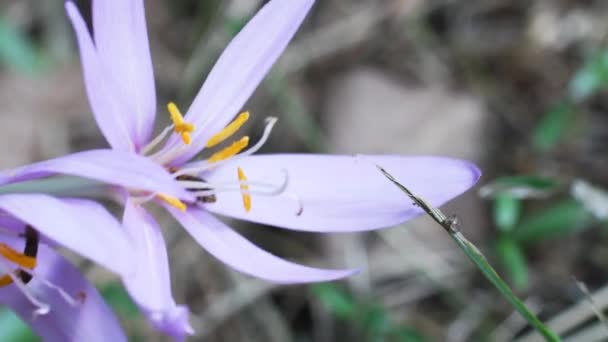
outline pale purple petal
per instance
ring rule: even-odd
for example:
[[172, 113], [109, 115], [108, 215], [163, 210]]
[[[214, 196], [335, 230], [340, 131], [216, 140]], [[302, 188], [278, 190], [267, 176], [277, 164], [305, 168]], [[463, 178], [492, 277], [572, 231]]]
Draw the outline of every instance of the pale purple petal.
[[195, 207], [188, 208], [185, 213], [166, 206], [176, 218], [198, 243], [211, 254], [226, 264], [239, 271], [252, 276], [279, 283], [300, 283], [329, 281], [347, 277], [356, 273], [356, 270], [342, 270], [320, 269], [296, 264], [277, 257], [259, 248], [237, 233], [206, 211]]
[[[174, 163], [178, 164], [189, 159], [203, 149], [210, 137], [227, 125], [242, 107], [283, 51], [299, 27], [308, 12], [314, 1], [310, 0], [272, 0], [259, 11], [230, 43], [219, 58], [190, 107], [185, 118], [195, 124], [197, 128], [193, 134], [193, 141], [191, 146], [184, 155], [180, 156]], [[182, 143], [177, 137], [172, 137], [167, 145], [171, 146]]]
[[62, 200], [42, 194], [9, 194], [0, 196], [0, 210], [30, 225], [49, 239], [82, 255], [121, 275], [126, 275], [131, 273], [135, 266], [131, 257], [132, 253], [129, 239], [119, 222], [100, 205], [94, 202], [85, 200]]
[[6, 229], [15, 233], [16, 234], [20, 234], [24, 232], [25, 230], [26, 224], [24, 223], [20, 220], [11, 216], [1, 215], [0, 216], [0, 227]]
[[[237, 166], [242, 167], [249, 181], [271, 183], [276, 189], [288, 177], [287, 187], [280, 195], [272, 196], [252, 195], [252, 208], [248, 213], [244, 210], [240, 193], [236, 191], [217, 193], [217, 203], [205, 205], [207, 209], [223, 215], [295, 230], [335, 232], [360, 231], [392, 226], [418, 216], [421, 212], [405, 194], [380, 173], [375, 164], [382, 166], [406, 187], [435, 206], [440, 206], [473, 186], [480, 176], [480, 171], [472, 164], [464, 161], [439, 157], [367, 156], [348, 156], [280, 154], [276, 155], [258, 155], [245, 158], [218, 168], [201, 176], [211, 183], [237, 182]], [[250, 190], [254, 191], [260, 187], [252, 186]]]
[[123, 94], [124, 102], [130, 107], [123, 109], [123, 114], [132, 133], [134, 141], [139, 149], [147, 143], [153, 128], [156, 109], [156, 100], [153, 70], [146, 27], [144, 5], [143, 0], [93, 0], [93, 30], [95, 44], [102, 64], [107, 72], [105, 76], [112, 81], [118, 94]]
[[133, 242], [134, 263], [138, 266], [133, 274], [123, 277], [123, 281], [127, 290], [140, 308], [146, 315], [155, 328], [182, 341], [186, 335], [191, 335], [193, 330], [189, 323], [189, 313], [187, 308], [183, 306], [177, 306], [172, 296], [170, 280], [168, 260], [165, 243], [161, 230], [154, 218], [141, 207], [135, 204], [129, 199], [126, 203], [123, 224]]
[[127, 151], [135, 151], [135, 146], [133, 140], [134, 136], [129, 126], [128, 119], [131, 114], [128, 110], [127, 106], [121, 101], [121, 96], [119, 91], [112, 83], [108, 81], [104, 67], [94, 46], [86, 25], [76, 6], [69, 0], [65, 5], [69, 17], [71, 21], [76, 34], [80, 50], [82, 64], [85, 84], [91, 107], [96, 121], [101, 131], [112, 148]]
[[0, 173], [0, 184], [5, 184], [50, 176], [54, 174], [64, 174], [88, 178], [134, 190], [140, 190], [163, 193], [186, 200], [192, 200], [192, 195], [185, 190], [174, 181], [172, 176], [162, 167], [149, 159], [133, 153], [110, 150], [90, 150], [28, 165]]
[[[47, 341], [71, 341], [75, 342], [86, 341], [96, 342], [109, 341], [123, 341], [127, 340], [114, 314], [94, 287], [81, 275], [79, 271], [62, 257], [43, 244], [39, 246], [38, 257], [39, 263], [35, 270], [36, 275], [26, 286], [38, 300], [50, 305], [50, 313], [33, 317], [35, 308], [19, 290], [16, 285], [10, 285], [0, 289], [0, 303], [7, 305], [32, 327], [33, 331]], [[70, 295], [80, 299], [74, 307], [64, 300], [57, 292], [42, 283], [36, 276], [44, 278], [65, 290]], [[3, 242], [13, 245], [13, 241], [6, 241], [3, 237]]]

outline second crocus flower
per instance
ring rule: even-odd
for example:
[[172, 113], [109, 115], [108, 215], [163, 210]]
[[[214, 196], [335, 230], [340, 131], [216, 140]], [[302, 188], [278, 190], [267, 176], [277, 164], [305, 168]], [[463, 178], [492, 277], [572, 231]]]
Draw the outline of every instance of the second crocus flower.
[[131, 249], [129, 239], [118, 222], [97, 203], [78, 199], [58, 199], [42, 194], [12, 194], [0, 196], [0, 304], [7, 305], [32, 327], [33, 331], [46, 341], [127, 341], [125, 336], [116, 318], [96, 289], [63, 257], [53, 250], [52, 246], [64, 246], [100, 264], [124, 277], [128, 277], [135, 267], [130, 254]]

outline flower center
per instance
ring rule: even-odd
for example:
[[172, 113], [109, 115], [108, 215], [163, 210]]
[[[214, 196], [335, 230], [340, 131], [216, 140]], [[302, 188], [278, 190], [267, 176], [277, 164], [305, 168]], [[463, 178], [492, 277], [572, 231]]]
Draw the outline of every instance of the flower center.
[[[251, 194], [274, 195], [283, 191], [287, 183], [287, 174], [282, 184], [277, 185], [249, 182], [242, 167], [237, 168], [237, 181], [226, 184], [212, 184], [202, 179], [199, 175], [229, 160], [234, 161], [257, 152], [267, 140], [277, 119], [272, 117], [266, 119], [266, 126], [260, 140], [252, 147], [245, 151], [249, 145], [250, 137], [244, 136], [205, 159], [185, 164], [178, 168], [170, 166], [168, 169], [185, 189], [192, 192], [200, 203], [213, 203], [217, 201], [216, 192], [229, 191], [240, 191], [243, 199], [243, 206], [248, 213], [251, 209], [252, 201]], [[182, 142], [186, 145], [190, 145], [192, 141], [191, 134], [195, 128], [193, 124], [186, 122], [177, 106], [171, 101], [167, 106], [172, 121], [171, 125], [167, 127], [140, 152], [146, 156], [155, 149], [172, 131], [176, 134], [180, 134]], [[215, 147], [235, 135], [249, 119], [251, 114], [245, 110], [219, 132], [212, 136], [206, 143], [207, 148]], [[157, 153], [150, 157], [163, 166], [183, 152], [186, 146], [182, 145], [163, 152]], [[187, 210], [187, 205], [177, 198], [164, 194], [156, 194], [139, 199], [142, 203], [154, 197], [182, 211]]]

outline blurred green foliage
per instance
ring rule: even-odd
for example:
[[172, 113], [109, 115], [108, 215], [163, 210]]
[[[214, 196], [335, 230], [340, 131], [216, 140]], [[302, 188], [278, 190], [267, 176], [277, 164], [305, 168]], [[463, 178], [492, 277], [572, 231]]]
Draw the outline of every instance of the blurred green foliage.
[[[125, 288], [118, 282], [113, 282], [106, 284], [100, 289], [100, 293], [113, 310], [118, 317], [124, 328], [132, 323], [141, 317], [141, 314], [136, 304], [132, 300]], [[129, 336], [129, 341], [136, 342], [141, 341], [145, 341], [145, 337], [136, 334], [136, 331], [125, 329]]]
[[575, 101], [581, 101], [593, 95], [608, 85], [608, 50], [603, 50], [594, 54], [574, 76], [569, 85], [569, 96]]
[[529, 198], [546, 197], [557, 189], [560, 184], [555, 179], [546, 177], [531, 175], [512, 175], [510, 176], [503, 176], [499, 177], [482, 187], [479, 192], [482, 197], [491, 198], [495, 198], [501, 196], [510, 196], [514, 198], [522, 199]]
[[514, 197], [509, 194], [499, 194], [494, 201], [494, 209], [493, 211], [495, 224], [501, 231], [506, 232], [512, 231], [519, 219], [521, 214], [522, 204], [520, 199]]
[[29, 327], [12, 311], [6, 308], [0, 309], [0, 341], [11, 341], [28, 342], [41, 341], [41, 339], [35, 335]]
[[590, 226], [593, 221], [593, 217], [582, 203], [569, 197], [556, 201], [551, 201], [548, 205], [525, 216], [521, 214], [525, 202], [521, 199], [516, 198], [507, 193], [495, 196], [493, 203], [494, 213], [494, 223], [498, 230], [495, 246], [495, 253], [508, 273], [516, 288], [525, 289], [528, 285], [528, 268], [524, 251], [525, 246], [549, 239], [568, 235]]
[[567, 103], [563, 103], [556, 106], [545, 113], [533, 133], [533, 147], [542, 152], [548, 152], [555, 148], [565, 135], [573, 120], [576, 110], [573, 106]]
[[[559, 182], [546, 177], [513, 175], [496, 179], [481, 189], [480, 194], [484, 197], [493, 199], [493, 219], [498, 232], [495, 244], [495, 253], [508, 273], [515, 286], [521, 290], [528, 287], [528, 268], [524, 247], [549, 239], [563, 237], [591, 226], [595, 220], [583, 201], [574, 200], [570, 195], [556, 199], [549, 196], [558, 190]], [[608, 86], [608, 49], [595, 54], [576, 72], [569, 85], [568, 92], [561, 103], [549, 109], [542, 117], [532, 134], [532, 147], [542, 155], [553, 151], [563, 140], [573, 125], [574, 119], [579, 111], [578, 104], [583, 100], [597, 93]], [[545, 199], [548, 203], [540, 209], [535, 210], [522, 217], [522, 213], [526, 208], [525, 201], [532, 199]]]
[[362, 330], [366, 337], [365, 341], [388, 341], [411, 342], [423, 342], [428, 341], [424, 337], [415, 330], [407, 327], [396, 324], [392, 319], [390, 314], [381, 306], [370, 301], [363, 301], [350, 295], [332, 283], [325, 283], [323, 284], [317, 284], [312, 286], [313, 292], [317, 297], [333, 315], [339, 319], [352, 323], [358, 328]]
[[224, 29], [227, 35], [232, 38], [236, 36], [242, 29], [246, 24], [250, 18], [244, 17], [240, 18], [226, 18], [224, 21]]
[[135, 317], [139, 315], [139, 311], [136, 305], [131, 299], [129, 295], [121, 284], [116, 282], [112, 282], [102, 287], [100, 291], [102, 295], [108, 304], [113, 308], [114, 312], [123, 317], [129, 318]]
[[509, 236], [502, 236], [497, 239], [496, 246], [496, 251], [497, 255], [507, 270], [514, 287], [518, 289], [523, 289], [527, 287], [529, 283], [529, 277], [528, 279], [529, 269], [528, 264], [526, 260], [524, 252], [519, 244]]
[[531, 243], [552, 238], [568, 235], [589, 226], [592, 221], [592, 216], [584, 207], [581, 203], [573, 199], [570, 198], [555, 202], [542, 210], [540, 210], [522, 220], [513, 233], [514, 239], [521, 243]]
[[42, 55], [28, 36], [16, 28], [5, 18], [0, 17], [0, 63], [19, 72], [32, 75], [38, 73], [42, 68], [44, 60]]

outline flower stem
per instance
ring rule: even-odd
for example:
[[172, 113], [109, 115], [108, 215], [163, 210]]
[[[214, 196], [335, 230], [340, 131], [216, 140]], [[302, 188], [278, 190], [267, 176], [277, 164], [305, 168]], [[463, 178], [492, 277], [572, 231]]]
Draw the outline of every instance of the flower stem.
[[415, 195], [410, 190], [400, 183], [390, 174], [380, 166], [376, 167], [394, 184], [402, 190], [418, 206], [423, 210], [449, 234], [466, 255], [484, 275], [498, 290], [505, 298], [526, 320], [533, 327], [548, 341], [561, 341], [559, 336], [542, 322], [514, 293], [507, 283], [502, 279], [480, 251], [476, 247], [473, 243], [466, 239], [458, 229], [458, 223], [455, 216], [446, 217], [440, 210], [432, 206], [422, 198]]

